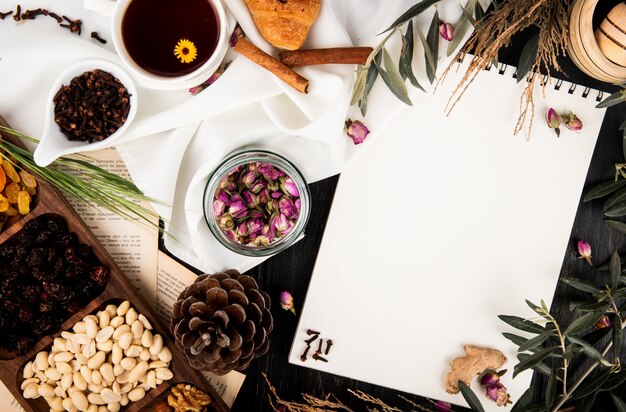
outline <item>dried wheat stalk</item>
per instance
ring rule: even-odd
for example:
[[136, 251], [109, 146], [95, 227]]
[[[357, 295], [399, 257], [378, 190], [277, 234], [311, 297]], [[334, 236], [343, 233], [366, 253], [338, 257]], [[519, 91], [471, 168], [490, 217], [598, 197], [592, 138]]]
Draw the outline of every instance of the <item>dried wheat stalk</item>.
[[[534, 114], [534, 104], [533, 91], [541, 71], [549, 75], [552, 70], [561, 71], [556, 56], [565, 55], [568, 36], [568, 25], [570, 0], [505, 0], [497, 1], [494, 9], [476, 24], [475, 31], [455, 60], [462, 60], [471, 55], [469, 67], [461, 81], [454, 90], [446, 108], [447, 112], [451, 112], [479, 73], [497, 59], [499, 50], [509, 45], [514, 35], [533, 26], [539, 27], [538, 45], [536, 57], [531, 67], [528, 81], [520, 100], [520, 111], [514, 134], [521, 132], [528, 119], [528, 139], [532, 129]], [[446, 68], [443, 79], [455, 63]]]

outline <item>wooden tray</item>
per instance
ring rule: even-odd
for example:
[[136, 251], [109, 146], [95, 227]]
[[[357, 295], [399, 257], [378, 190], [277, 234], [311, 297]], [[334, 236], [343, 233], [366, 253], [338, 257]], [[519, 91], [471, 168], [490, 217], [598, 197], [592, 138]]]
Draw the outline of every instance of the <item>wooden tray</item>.
[[[191, 383], [208, 394], [213, 399], [207, 410], [214, 412], [230, 411], [221, 398], [207, 382], [200, 372], [190, 367], [183, 354], [175, 347], [173, 338], [167, 327], [160, 324], [150, 307], [123, 274], [121, 270], [95, 236], [59, 191], [38, 178], [38, 186], [31, 212], [0, 233], [0, 244], [5, 242], [22, 229], [25, 223], [40, 216], [50, 214], [62, 216], [66, 220], [69, 232], [74, 232], [81, 242], [91, 246], [96, 256], [110, 271], [109, 281], [103, 292], [63, 323], [58, 332], [43, 338], [34, 345], [27, 354], [8, 360], [0, 360], [0, 379], [27, 412], [50, 411], [49, 407], [44, 398], [26, 400], [22, 395], [21, 387], [23, 366], [39, 352], [51, 346], [53, 339], [60, 336], [61, 331], [71, 329], [75, 323], [87, 315], [104, 307], [109, 303], [118, 304], [125, 300], [130, 301], [133, 307], [147, 318], [153, 326], [155, 332], [162, 336], [165, 344], [172, 353], [173, 357], [169, 367], [174, 376], [171, 380], [164, 382], [156, 388], [147, 392], [144, 398], [137, 402], [132, 402], [121, 409], [129, 412], [138, 411], [149, 405], [153, 400], [176, 383]], [[20, 140], [9, 134], [0, 132], [0, 136], [6, 140], [24, 147]], [[0, 115], [0, 125], [9, 126]]]

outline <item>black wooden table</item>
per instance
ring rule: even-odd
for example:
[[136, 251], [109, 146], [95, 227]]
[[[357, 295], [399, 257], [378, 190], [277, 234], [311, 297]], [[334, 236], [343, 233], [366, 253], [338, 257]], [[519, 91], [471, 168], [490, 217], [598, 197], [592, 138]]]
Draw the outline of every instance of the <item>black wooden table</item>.
[[[326, 223], [338, 177], [336, 176], [311, 185], [313, 204], [311, 218], [306, 231], [306, 237], [291, 248], [250, 271], [260, 284], [274, 299], [272, 312], [275, 318], [275, 328], [272, 334], [270, 351], [267, 355], [254, 361], [245, 372], [246, 379], [233, 408], [233, 412], [270, 411], [267, 386], [261, 373], [265, 372], [283, 400], [302, 401], [301, 394], [306, 393], [320, 397], [333, 394], [354, 411], [365, 411], [364, 404], [348, 393], [348, 389], [363, 391], [403, 410], [410, 410], [397, 395], [402, 395], [431, 410], [433, 406], [423, 398], [289, 364], [287, 360], [298, 319], [289, 312], [281, 310], [278, 304], [279, 293], [283, 290], [291, 291], [294, 297], [297, 313], [301, 310]], [[625, 237], [611, 229], [603, 222], [602, 201], [597, 201], [590, 204], [580, 204], [572, 231], [570, 244], [564, 257], [561, 274], [591, 279], [595, 276], [593, 269], [577, 257], [576, 241], [582, 239], [592, 243], [594, 262], [606, 262], [614, 249], [626, 253]], [[614, 175], [614, 164], [624, 162], [622, 151], [622, 135], [618, 128], [626, 118], [626, 103], [608, 110], [600, 134], [587, 177], [583, 193], [596, 184]], [[571, 317], [568, 305], [569, 300], [581, 298], [580, 293], [560, 282], [556, 289], [552, 309], [558, 320], [567, 323]], [[565, 75], [554, 75], [579, 84], [609, 92], [617, 89], [587, 77], [565, 58], [563, 64]], [[527, 35], [522, 35], [502, 55], [500, 61], [515, 65]], [[599, 6], [596, 15], [604, 15], [618, 0], [603, 0]], [[614, 411], [611, 403], [601, 398], [592, 411]], [[533, 380], [536, 396], [540, 396], [545, 382], [536, 376]], [[423, 331], [430, 336], [437, 336], [434, 329]], [[626, 388], [622, 388], [621, 394], [626, 398]], [[417, 375], [429, 371], [414, 371]], [[512, 394], [518, 397], [522, 394]]]

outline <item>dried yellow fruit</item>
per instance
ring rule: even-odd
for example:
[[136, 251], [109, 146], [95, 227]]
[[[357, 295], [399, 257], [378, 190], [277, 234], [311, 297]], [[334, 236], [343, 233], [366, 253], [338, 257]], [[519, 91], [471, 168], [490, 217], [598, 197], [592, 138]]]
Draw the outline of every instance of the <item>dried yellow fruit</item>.
[[4, 212], [8, 210], [10, 207], [10, 205], [8, 201], [4, 196], [0, 194], [0, 212]]
[[36, 188], [37, 184], [37, 182], [34, 176], [26, 171], [22, 169], [19, 173], [21, 180], [24, 185], [25, 186], [29, 188]]
[[7, 210], [3, 212], [4, 216], [12, 217], [13, 216], [17, 216], [18, 214], [18, 210], [11, 206], [9, 206], [9, 208]]
[[11, 163], [7, 162], [3, 162], [1, 165], [5, 172], [7, 177], [8, 177], [14, 182], [20, 182], [20, 179], [21, 180], [19, 175]]
[[30, 211], [30, 205], [31, 197], [29, 193], [25, 191], [20, 191], [18, 195], [18, 210], [21, 215], [25, 215], [29, 213]]
[[21, 189], [18, 183], [12, 182], [6, 186], [5, 191], [5, 195], [8, 200], [10, 204], [17, 204], [18, 200], [18, 195], [21, 190]]

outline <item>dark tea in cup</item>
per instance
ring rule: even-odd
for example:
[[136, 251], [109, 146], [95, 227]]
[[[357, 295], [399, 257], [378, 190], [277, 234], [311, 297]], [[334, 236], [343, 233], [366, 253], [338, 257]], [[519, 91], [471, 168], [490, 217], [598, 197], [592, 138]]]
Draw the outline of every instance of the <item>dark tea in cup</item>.
[[220, 34], [220, 22], [211, 0], [131, 0], [124, 13], [121, 24], [122, 41], [128, 55], [136, 65], [151, 74], [164, 77], [177, 77], [191, 73], [198, 69], [210, 59], [217, 47]]

